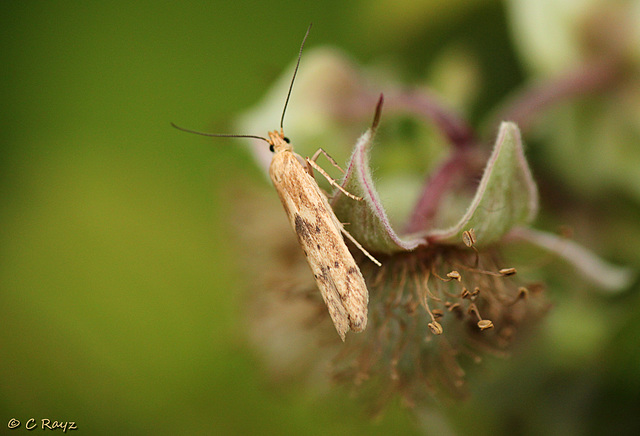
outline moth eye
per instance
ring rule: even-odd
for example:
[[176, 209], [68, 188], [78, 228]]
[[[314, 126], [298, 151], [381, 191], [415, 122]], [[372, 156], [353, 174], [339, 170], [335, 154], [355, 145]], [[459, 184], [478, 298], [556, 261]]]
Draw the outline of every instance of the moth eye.
[[269, 150], [272, 152], [274, 152], [274, 145], [272, 144], [269, 145]]
[[290, 141], [288, 137], [283, 137], [283, 139], [286, 143], [290, 143]]

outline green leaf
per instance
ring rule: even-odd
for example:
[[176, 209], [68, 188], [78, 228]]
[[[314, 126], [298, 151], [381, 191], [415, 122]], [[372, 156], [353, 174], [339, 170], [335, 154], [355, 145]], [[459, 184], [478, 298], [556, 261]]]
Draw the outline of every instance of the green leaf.
[[400, 238], [392, 228], [374, 185], [369, 164], [369, 152], [375, 132], [375, 121], [374, 126], [365, 132], [358, 140], [352, 154], [342, 186], [351, 193], [364, 199], [360, 202], [349, 198], [338, 191], [333, 198], [332, 205], [337, 217], [343, 222], [349, 224], [345, 226], [346, 230], [368, 250], [379, 253], [389, 253], [412, 250], [418, 246], [426, 243], [425, 238]]
[[478, 245], [484, 245], [496, 242], [511, 229], [516, 226], [530, 223], [535, 218], [538, 208], [538, 196], [537, 189], [524, 155], [522, 141], [518, 127], [512, 122], [502, 122], [496, 143], [474, 197], [463, 216], [457, 224], [445, 229], [433, 230], [426, 233], [429, 242], [448, 243], [460, 243], [462, 239], [462, 232], [472, 227], [475, 231]]

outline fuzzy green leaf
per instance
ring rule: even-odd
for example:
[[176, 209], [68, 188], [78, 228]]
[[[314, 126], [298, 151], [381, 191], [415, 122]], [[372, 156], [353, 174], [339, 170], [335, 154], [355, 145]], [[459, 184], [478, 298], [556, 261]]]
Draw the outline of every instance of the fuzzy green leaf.
[[449, 243], [460, 243], [462, 239], [462, 232], [470, 228], [475, 229], [478, 245], [495, 243], [512, 228], [518, 225], [528, 224], [535, 218], [538, 208], [538, 196], [537, 189], [524, 155], [519, 129], [514, 123], [504, 122], [501, 126], [496, 143], [474, 197], [462, 218], [450, 228], [428, 231], [426, 236], [430, 242]]
[[351, 224], [345, 226], [348, 232], [366, 248], [371, 251], [381, 253], [390, 253], [411, 250], [427, 242], [422, 238], [400, 238], [392, 228], [374, 185], [369, 164], [369, 152], [375, 132], [375, 128], [370, 128], [357, 140], [342, 186], [349, 192], [364, 199], [360, 201], [355, 201], [338, 192], [331, 203], [337, 217], [343, 222]]

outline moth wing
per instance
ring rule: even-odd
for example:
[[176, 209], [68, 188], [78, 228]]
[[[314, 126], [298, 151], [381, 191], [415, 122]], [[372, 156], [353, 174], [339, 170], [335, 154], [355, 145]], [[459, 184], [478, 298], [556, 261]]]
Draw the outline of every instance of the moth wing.
[[292, 152], [282, 152], [274, 155], [270, 168], [270, 175], [293, 228], [298, 238], [338, 333], [344, 341], [347, 330], [361, 331], [366, 328], [367, 318], [368, 291], [363, 277], [341, 234], [342, 226], [312, 177], [305, 170]]

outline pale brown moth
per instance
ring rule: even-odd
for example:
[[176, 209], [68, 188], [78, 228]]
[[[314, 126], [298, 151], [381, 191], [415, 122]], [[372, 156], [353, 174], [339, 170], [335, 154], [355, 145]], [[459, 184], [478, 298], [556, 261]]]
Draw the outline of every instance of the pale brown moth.
[[[358, 202], [363, 199], [347, 192], [337, 183], [315, 162], [321, 153], [327, 157], [331, 163], [342, 171], [338, 165], [323, 149], [319, 149], [311, 159], [304, 159], [293, 151], [288, 139], [284, 136], [283, 125], [284, 117], [300, 62], [302, 51], [311, 27], [309, 26], [302, 43], [281, 118], [280, 131], [268, 132], [268, 138], [251, 135], [233, 135], [204, 133], [181, 128], [172, 123], [174, 127], [187, 132], [216, 137], [246, 137], [264, 140], [270, 145], [270, 150], [274, 153], [269, 170], [270, 177], [283, 205], [292, 227], [295, 232], [339, 336], [344, 342], [347, 331], [361, 332], [366, 328], [368, 316], [368, 290], [361, 272], [346, 244], [343, 235], [353, 242], [366, 256], [379, 266], [379, 262], [374, 258], [348, 233], [331, 208], [325, 195], [320, 189], [313, 175], [313, 167], [334, 186], [344, 194]], [[374, 129], [377, 125], [383, 101], [381, 96], [377, 106], [374, 121]]]

